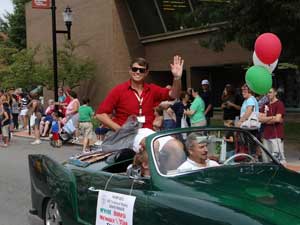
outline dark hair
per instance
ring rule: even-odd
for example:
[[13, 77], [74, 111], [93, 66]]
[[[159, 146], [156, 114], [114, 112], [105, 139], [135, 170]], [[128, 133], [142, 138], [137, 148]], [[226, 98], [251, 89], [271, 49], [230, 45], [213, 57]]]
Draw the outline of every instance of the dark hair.
[[163, 116], [163, 108], [160, 106], [156, 106], [155, 108], [154, 106], [154, 111], [158, 113], [159, 116]]
[[77, 98], [77, 93], [74, 91], [72, 89], [69, 93], [70, 96], [74, 98]]
[[85, 96], [82, 100], [83, 105], [84, 104], [88, 104], [90, 101], [90, 99], [86, 97]]
[[17, 100], [17, 96], [14, 94], [10, 95], [13, 96], [11, 97]]
[[54, 111], [53, 113], [52, 111], [52, 115], [56, 117], [60, 116], [59, 115], [58, 112]]
[[5, 102], [4, 101], [3, 106], [5, 109], [9, 109], [9, 103]]
[[189, 94], [185, 91], [181, 91], [180, 96], [180, 98], [179, 96], [180, 100], [184, 99], [186, 95], [187, 95]]
[[223, 92], [221, 98], [222, 100], [226, 100], [228, 97], [233, 96], [235, 95], [235, 91], [234, 87], [230, 84], [226, 84], [224, 90], [228, 91], [227, 92], [226, 96], [223, 90]]
[[245, 82], [244, 86], [243, 84], [241, 88], [247, 88], [249, 93], [253, 95], [255, 94], [249, 87]]
[[140, 66], [142, 66], [146, 68], [148, 71], [149, 65], [149, 64], [146, 60], [146, 59], [139, 57], [140, 58], [136, 58], [131, 61], [130, 67], [132, 67], [134, 63], [136, 63]]

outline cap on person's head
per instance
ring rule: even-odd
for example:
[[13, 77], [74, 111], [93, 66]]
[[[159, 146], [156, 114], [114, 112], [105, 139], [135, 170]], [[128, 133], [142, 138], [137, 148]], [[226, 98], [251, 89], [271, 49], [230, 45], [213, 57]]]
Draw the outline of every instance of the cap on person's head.
[[205, 79], [206, 80], [202, 80], [201, 85], [209, 85], [209, 81]]
[[140, 144], [143, 139], [144, 138], [156, 132], [154, 132], [154, 131], [148, 128], [140, 128], [139, 130], [138, 128], [138, 133], [136, 135], [134, 139], [133, 146], [133, 150], [138, 153], [140, 150]]

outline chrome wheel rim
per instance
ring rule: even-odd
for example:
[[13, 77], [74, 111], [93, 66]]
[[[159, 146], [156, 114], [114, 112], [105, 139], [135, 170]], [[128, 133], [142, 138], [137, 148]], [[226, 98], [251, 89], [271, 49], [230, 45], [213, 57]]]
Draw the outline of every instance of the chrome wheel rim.
[[61, 217], [57, 206], [57, 203], [51, 199], [48, 203], [46, 208], [45, 217], [45, 224], [48, 225], [62, 225]]

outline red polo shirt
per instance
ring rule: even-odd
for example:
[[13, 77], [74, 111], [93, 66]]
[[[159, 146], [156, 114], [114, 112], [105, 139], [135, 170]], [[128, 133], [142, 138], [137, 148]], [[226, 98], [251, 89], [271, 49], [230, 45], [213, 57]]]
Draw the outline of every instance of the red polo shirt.
[[101, 104], [98, 106], [97, 114], [105, 113], [110, 114], [114, 113], [113, 121], [122, 126], [130, 115], [139, 115], [139, 99], [142, 99], [141, 103], [142, 107], [142, 115], [145, 116], [146, 121], [142, 127], [147, 128], [153, 129], [154, 111], [154, 107], [158, 105], [162, 101], [169, 99], [169, 89], [158, 86], [157, 85], [144, 83], [144, 87], [141, 96], [138, 96], [138, 94], [135, 90], [131, 88], [130, 80], [126, 82], [118, 85], [114, 88], [111, 91]]

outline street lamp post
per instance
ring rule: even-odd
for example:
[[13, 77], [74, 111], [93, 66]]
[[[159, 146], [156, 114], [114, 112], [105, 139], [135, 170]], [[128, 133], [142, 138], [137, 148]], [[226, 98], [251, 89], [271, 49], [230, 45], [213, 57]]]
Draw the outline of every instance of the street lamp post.
[[[57, 58], [57, 38], [56, 34], [59, 33], [63, 33], [68, 35], [68, 40], [72, 39], [71, 38], [72, 15], [72, 11], [70, 7], [66, 8], [63, 14], [65, 24], [67, 28], [67, 30], [56, 30], [56, 9], [55, 0], [52, 0], [52, 5], [51, 9], [52, 13], [52, 31], [53, 51], [53, 68], [54, 94], [55, 102], [58, 102], [58, 77]], [[58, 105], [56, 105], [56, 111], [58, 111]]]

